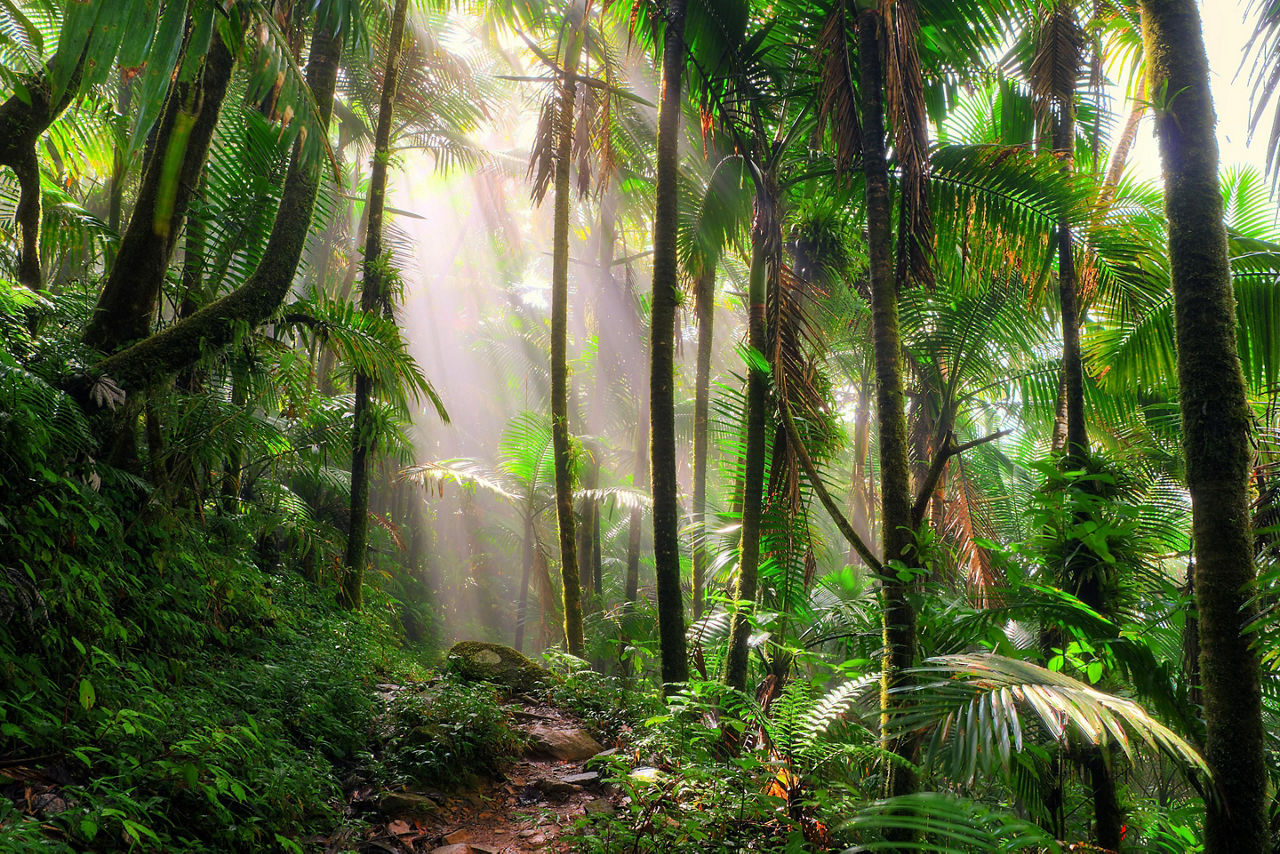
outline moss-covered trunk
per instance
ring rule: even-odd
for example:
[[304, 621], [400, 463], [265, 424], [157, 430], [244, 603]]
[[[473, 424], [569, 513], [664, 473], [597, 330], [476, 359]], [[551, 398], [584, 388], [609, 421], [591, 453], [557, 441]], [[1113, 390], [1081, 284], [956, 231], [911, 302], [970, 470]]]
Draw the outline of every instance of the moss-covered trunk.
[[[893, 270], [891, 229], [892, 215], [886, 158], [880, 44], [881, 18], [874, 9], [859, 12], [859, 63], [861, 75], [863, 158], [866, 192], [869, 265], [878, 416], [882, 513], [882, 553], [887, 568], [881, 580], [884, 656], [881, 692], [882, 722], [885, 726], [895, 705], [901, 702], [898, 691], [909, 682], [903, 672], [913, 664], [917, 618], [908, 597], [909, 583], [898, 577], [891, 562], [907, 563], [913, 541], [912, 514], [913, 500], [910, 487], [907, 426], [905, 413], [901, 339], [898, 320], [897, 289]], [[888, 769], [886, 795], [893, 796], [912, 793], [916, 787], [914, 776], [905, 766]], [[907, 740], [889, 741], [884, 744], [910, 762], [914, 755], [914, 745]]]
[[1206, 736], [1205, 755], [1222, 797], [1207, 804], [1205, 843], [1207, 854], [1256, 854], [1268, 849], [1266, 772], [1258, 655], [1244, 629], [1256, 612], [1250, 601], [1254, 582], [1249, 493], [1251, 415], [1236, 345], [1236, 320], [1218, 175], [1218, 154], [1202, 29], [1195, 0], [1143, 0], [1141, 7], [1150, 93], [1167, 93], [1155, 115], [1164, 172], [1177, 347], [1183, 448], [1192, 507], [1196, 599], [1200, 629], [1200, 657]]
[[108, 354], [127, 343], [147, 336], [178, 236], [201, 177], [234, 66], [234, 56], [216, 30], [207, 45], [187, 44], [187, 54], [205, 52], [203, 68], [189, 80], [178, 76], [171, 84], [131, 216], [115, 260], [84, 335], [84, 342]]
[[746, 690], [748, 671], [748, 642], [751, 629], [751, 619], [757, 594], [761, 519], [763, 507], [766, 447], [768, 375], [764, 353], [767, 345], [766, 308], [766, 233], [768, 217], [761, 216], [760, 206], [769, 202], [760, 198], [763, 189], [757, 187], [756, 222], [753, 232], [753, 251], [748, 284], [748, 345], [751, 361], [748, 373], [746, 403], [745, 450], [738, 577], [734, 595], [736, 605], [730, 625], [729, 644], [725, 667], [725, 683], [739, 690]]
[[[1085, 421], [1083, 367], [1080, 346], [1080, 315], [1078, 307], [1078, 286], [1075, 266], [1073, 233], [1070, 221], [1064, 216], [1058, 222], [1057, 246], [1058, 254], [1058, 287], [1061, 311], [1063, 393], [1065, 402], [1065, 450], [1069, 460], [1078, 465], [1088, 453], [1088, 439]], [[1063, 160], [1063, 170], [1070, 171], [1075, 137], [1074, 105], [1069, 97], [1059, 100], [1054, 130], [1054, 149]]]
[[39, 254], [41, 211], [40, 170], [36, 147], [42, 135], [73, 100], [78, 91], [85, 57], [82, 53], [64, 85], [56, 88], [52, 79], [65, 56], [56, 54], [41, 71], [25, 79], [12, 95], [0, 105], [0, 165], [13, 169], [19, 185], [19, 197], [14, 217], [21, 233], [16, 269], [18, 282], [34, 290], [43, 289], [42, 269]]
[[716, 268], [709, 265], [698, 277], [695, 299], [698, 329], [698, 343], [695, 385], [693, 483], [692, 496], [695, 531], [692, 559], [693, 578], [692, 583], [693, 617], [696, 621], [702, 617], [707, 560], [706, 537], [706, 505], [710, 380], [711, 362], [713, 349], [714, 299], [716, 280]]
[[[306, 163], [303, 159], [300, 140], [294, 147], [275, 221], [260, 263], [243, 286], [167, 328], [100, 361], [91, 369], [95, 375], [108, 376], [127, 391], [142, 389], [196, 362], [203, 354], [221, 349], [233, 340], [237, 329], [255, 327], [271, 318], [288, 294], [309, 232], [321, 165], [318, 158]], [[344, 33], [334, 22], [326, 21], [316, 24], [305, 74], [316, 106], [319, 123], [326, 129], [332, 109]]]
[[[376, 130], [368, 200], [366, 207], [367, 219], [362, 276], [361, 309], [365, 314], [376, 315], [389, 308], [386, 280], [387, 261], [383, 256], [383, 224], [392, 127], [407, 10], [407, 0], [397, 0], [394, 9]], [[358, 371], [355, 380], [355, 392], [349, 526], [339, 600], [346, 608], [359, 609], [362, 604], [362, 587], [367, 554], [370, 479], [369, 474], [370, 459], [376, 451], [376, 420], [372, 406], [373, 378]]]
[[679, 520], [674, 403], [674, 356], [675, 312], [678, 299], [677, 256], [677, 181], [682, 82], [685, 57], [683, 38], [685, 22], [685, 0], [666, 0], [662, 76], [659, 112], [650, 361], [651, 474], [653, 502], [655, 569], [663, 682], [667, 687], [688, 681], [683, 597], [681, 588], [678, 532]]
[[566, 44], [563, 57], [564, 75], [560, 83], [556, 122], [554, 191], [554, 230], [551, 311], [551, 404], [556, 502], [560, 545], [565, 647], [572, 655], [583, 656], [584, 650], [581, 592], [575, 533], [573, 494], [572, 452], [568, 414], [567, 324], [569, 244], [570, 171], [572, 166], [573, 116], [577, 85], [576, 78], [584, 36], [585, 6], [576, 1], [568, 12]]

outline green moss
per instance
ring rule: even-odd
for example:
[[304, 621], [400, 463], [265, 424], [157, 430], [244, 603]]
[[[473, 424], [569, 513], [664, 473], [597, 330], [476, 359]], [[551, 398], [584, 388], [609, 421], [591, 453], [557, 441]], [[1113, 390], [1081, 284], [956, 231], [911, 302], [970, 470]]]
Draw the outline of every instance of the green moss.
[[448, 654], [449, 667], [465, 680], [490, 682], [504, 686], [516, 692], [526, 691], [543, 682], [550, 681], [551, 673], [533, 662], [517, 650], [500, 644], [472, 641], [464, 641], [453, 645]]

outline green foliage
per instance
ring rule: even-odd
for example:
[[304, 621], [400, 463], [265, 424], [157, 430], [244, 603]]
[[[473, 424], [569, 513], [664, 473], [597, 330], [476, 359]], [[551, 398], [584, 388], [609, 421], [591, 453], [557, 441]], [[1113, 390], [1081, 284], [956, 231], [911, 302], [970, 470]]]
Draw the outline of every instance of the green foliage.
[[388, 704], [388, 714], [380, 744], [382, 763], [375, 767], [374, 774], [392, 785], [404, 784], [461, 787], [472, 784], [480, 777], [496, 771], [503, 761], [518, 753], [523, 744], [521, 736], [511, 726], [508, 712], [500, 705], [496, 688], [464, 681], [449, 674], [430, 682], [409, 686], [396, 692]]
[[[1015, 851], [1058, 852], [1062, 847], [1044, 830], [1007, 812], [961, 798], [935, 793], [923, 793], [867, 803], [845, 825], [858, 841], [853, 851], [899, 851], [904, 849], [900, 836], [904, 830], [916, 834], [917, 841], [910, 845], [910, 849], [947, 854], [971, 852]], [[900, 837], [887, 836], [888, 832], [896, 832]]]
[[546, 656], [549, 667], [563, 677], [547, 686], [544, 694], [548, 701], [573, 713], [593, 729], [602, 742], [608, 743], [641, 724], [647, 717], [659, 713], [661, 706], [657, 696], [649, 689], [629, 690], [624, 679], [595, 671], [582, 660], [559, 652], [548, 652]]
[[575, 841], [575, 850], [587, 852], [676, 850], [690, 846], [722, 851], [739, 849], [796, 852], [832, 845], [826, 826], [867, 794], [860, 789], [880, 753], [864, 728], [841, 720], [848, 706], [820, 693], [809, 681], [799, 679], [785, 689], [766, 714], [750, 698], [718, 683], [695, 680], [669, 700], [665, 713], [652, 716], [632, 733], [629, 758], [619, 753], [602, 770], [624, 795], [622, 812], [587, 818], [590, 832]]
[[[374, 682], [411, 673], [394, 628], [383, 621], [390, 602], [380, 598], [381, 611], [356, 619], [334, 610], [324, 589], [306, 581], [292, 568], [278, 570], [274, 545], [281, 518], [309, 512], [305, 504], [289, 507], [285, 485], [267, 478], [228, 514], [219, 502], [170, 504], [165, 490], [98, 459], [96, 434], [114, 414], [90, 417], [54, 382], [58, 339], [31, 340], [24, 324], [5, 324], [6, 351], [0, 361], [0, 489], [6, 497], [0, 515], [6, 546], [0, 565], [0, 750], [8, 768], [54, 764], [57, 795], [67, 807], [42, 816], [38, 824], [15, 814], [6, 799], [0, 823], [0, 848], [21, 847], [40, 834], [81, 849], [292, 850], [305, 835], [332, 830], [344, 817], [331, 805], [342, 796], [340, 780], [368, 749], [377, 711]], [[292, 452], [287, 436], [262, 418], [235, 427], [247, 414], [230, 404], [203, 422], [230, 431], [206, 442], [238, 442], [245, 451]], [[201, 422], [194, 407], [184, 426], [198, 436]], [[11, 311], [29, 305], [15, 293]], [[306, 518], [294, 530], [314, 530]]]

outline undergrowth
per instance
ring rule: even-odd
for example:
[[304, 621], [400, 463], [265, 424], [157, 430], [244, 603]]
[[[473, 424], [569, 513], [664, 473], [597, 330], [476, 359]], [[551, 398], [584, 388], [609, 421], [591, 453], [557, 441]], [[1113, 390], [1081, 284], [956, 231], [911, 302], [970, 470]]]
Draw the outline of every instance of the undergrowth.
[[445, 673], [437, 678], [409, 686], [396, 693], [390, 701], [383, 736], [380, 740], [380, 759], [372, 766], [371, 777], [382, 784], [392, 786], [427, 786], [454, 788], [472, 785], [482, 777], [496, 772], [504, 760], [519, 753], [524, 740], [511, 725], [509, 715], [499, 702], [497, 689], [483, 684], [464, 683], [455, 675]]

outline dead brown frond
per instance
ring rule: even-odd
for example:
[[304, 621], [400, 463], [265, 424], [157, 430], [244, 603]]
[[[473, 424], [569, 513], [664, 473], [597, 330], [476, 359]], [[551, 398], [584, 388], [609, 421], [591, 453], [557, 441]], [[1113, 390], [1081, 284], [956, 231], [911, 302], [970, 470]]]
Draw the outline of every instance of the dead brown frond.
[[849, 46], [855, 35], [856, 21], [848, 13], [845, 3], [839, 2], [834, 5], [823, 27], [817, 47], [817, 53], [822, 62], [817, 129], [820, 136], [829, 126], [834, 144], [837, 174], [843, 177], [853, 170], [861, 153], [862, 130], [857, 107], [858, 101], [857, 88], [853, 78]]
[[998, 604], [996, 590], [1006, 582], [1003, 575], [993, 563], [990, 554], [978, 541], [982, 539], [993, 540], [997, 535], [986, 506], [990, 499], [983, 496], [966, 472], [961, 455], [951, 480], [943, 527], [944, 537], [957, 548], [957, 565], [977, 607], [990, 607]]
[[387, 516], [382, 514], [370, 513], [369, 518], [375, 525], [387, 531], [391, 538], [394, 545], [398, 551], [405, 551], [407, 546], [401, 532], [401, 528]]
[[1076, 86], [1084, 62], [1085, 34], [1076, 17], [1073, 4], [1064, 0], [1056, 0], [1048, 15], [1041, 24], [1036, 36], [1036, 46], [1026, 73], [1034, 97], [1033, 102], [1037, 120], [1044, 128], [1051, 125], [1052, 113], [1072, 108]]
[[558, 101], [557, 92], [552, 90], [542, 104], [531, 148], [528, 176], [532, 183], [531, 195], [535, 202], [542, 203], [555, 172], [556, 130], [557, 105]]
[[920, 285], [931, 288], [934, 280], [932, 266], [933, 227], [929, 198], [930, 155], [928, 137], [928, 124], [918, 47], [920, 28], [913, 0], [880, 0], [881, 13], [885, 22], [884, 77], [886, 112], [893, 128], [895, 153], [901, 174], [902, 211], [898, 244], [898, 281], [903, 282], [908, 276]]

